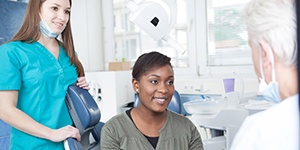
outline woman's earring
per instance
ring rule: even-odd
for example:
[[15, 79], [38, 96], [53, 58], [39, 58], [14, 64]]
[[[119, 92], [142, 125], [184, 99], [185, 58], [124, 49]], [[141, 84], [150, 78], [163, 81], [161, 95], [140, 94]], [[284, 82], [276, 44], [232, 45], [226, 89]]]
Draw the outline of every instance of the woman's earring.
[[138, 89], [136, 89], [137, 94], [138, 93]]

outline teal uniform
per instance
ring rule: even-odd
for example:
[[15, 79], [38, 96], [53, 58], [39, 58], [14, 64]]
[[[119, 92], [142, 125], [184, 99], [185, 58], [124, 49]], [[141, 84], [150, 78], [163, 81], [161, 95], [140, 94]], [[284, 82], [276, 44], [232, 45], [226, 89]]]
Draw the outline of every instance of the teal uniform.
[[[38, 42], [28, 43], [17, 41], [0, 46], [0, 90], [18, 90], [18, 99], [17, 108], [18, 108], [38, 122], [52, 129], [57, 129], [67, 125], [72, 125], [72, 121], [69, 114], [65, 101], [66, 92], [69, 85], [76, 83], [77, 78], [76, 67], [72, 64], [61, 45], [58, 60], [42, 45]], [[14, 150], [21, 149], [28, 150], [35, 149], [50, 150], [63, 149], [63, 142], [54, 142], [36, 137], [32, 136], [12, 127], [10, 148]]]

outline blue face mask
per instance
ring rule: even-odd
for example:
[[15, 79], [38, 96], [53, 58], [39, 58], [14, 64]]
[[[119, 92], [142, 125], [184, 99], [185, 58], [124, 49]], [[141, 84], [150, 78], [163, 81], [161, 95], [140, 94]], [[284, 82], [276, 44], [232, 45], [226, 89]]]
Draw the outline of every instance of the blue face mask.
[[279, 96], [278, 83], [275, 81], [271, 81], [268, 85], [263, 78], [262, 80], [261, 78], [260, 83], [260, 90], [259, 90], [264, 98], [265, 99], [271, 102], [278, 103], [281, 101], [280, 94]]
[[59, 34], [56, 33], [52, 31], [52, 30], [46, 22], [47, 21], [45, 21], [42, 19], [41, 18], [40, 25], [40, 30], [42, 34], [48, 38], [56, 38]]
[[262, 55], [260, 58], [260, 70], [262, 78], [260, 78], [259, 91], [265, 99], [271, 102], [278, 103], [281, 101], [280, 94], [279, 96], [278, 82], [276, 81], [274, 65], [274, 59], [273, 54], [271, 48], [269, 48], [270, 52], [272, 69], [272, 81], [268, 84], [266, 83], [263, 72], [262, 65]]

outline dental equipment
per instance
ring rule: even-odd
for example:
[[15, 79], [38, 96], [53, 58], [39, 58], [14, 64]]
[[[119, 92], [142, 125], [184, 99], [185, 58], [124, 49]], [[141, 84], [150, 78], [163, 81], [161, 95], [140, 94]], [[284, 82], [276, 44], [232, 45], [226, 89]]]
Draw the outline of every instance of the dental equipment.
[[159, 3], [148, 1], [142, 1], [138, 3], [132, 2], [134, 1], [129, 1], [127, 5], [131, 12], [129, 16], [129, 20], [134, 23], [138, 26], [145, 32], [154, 40], [159, 41], [157, 40], [162, 40], [166, 42], [179, 52], [180, 54], [184, 54], [185, 53], [185, 49], [175, 40], [169, 36], [169, 34], [175, 25], [176, 21], [177, 11], [176, 4], [176, 0], [163, 0], [165, 2], [166, 6], [170, 8], [169, 15], [163, 6], [162, 0], [160, 4]]

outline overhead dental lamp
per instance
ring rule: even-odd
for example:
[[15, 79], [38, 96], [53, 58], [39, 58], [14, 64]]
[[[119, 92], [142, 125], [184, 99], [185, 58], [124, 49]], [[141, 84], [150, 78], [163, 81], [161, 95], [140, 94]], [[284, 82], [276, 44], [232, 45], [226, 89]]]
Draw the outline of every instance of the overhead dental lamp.
[[[161, 40], [165, 41], [181, 54], [185, 54], [185, 49], [175, 40], [169, 36], [170, 33], [174, 26], [175, 26], [177, 14], [177, 9], [176, 0], [157, 0], [155, 1], [160, 1], [160, 3], [148, 0], [142, 0], [142, 1], [138, 3], [132, 2], [134, 1], [129, 1], [127, 5], [131, 12], [129, 15], [129, 20], [134, 23], [138, 26], [154, 40], [156, 41]], [[163, 6], [167, 6], [168, 9], [169, 7], [169, 13], [167, 12], [166, 7]]]

